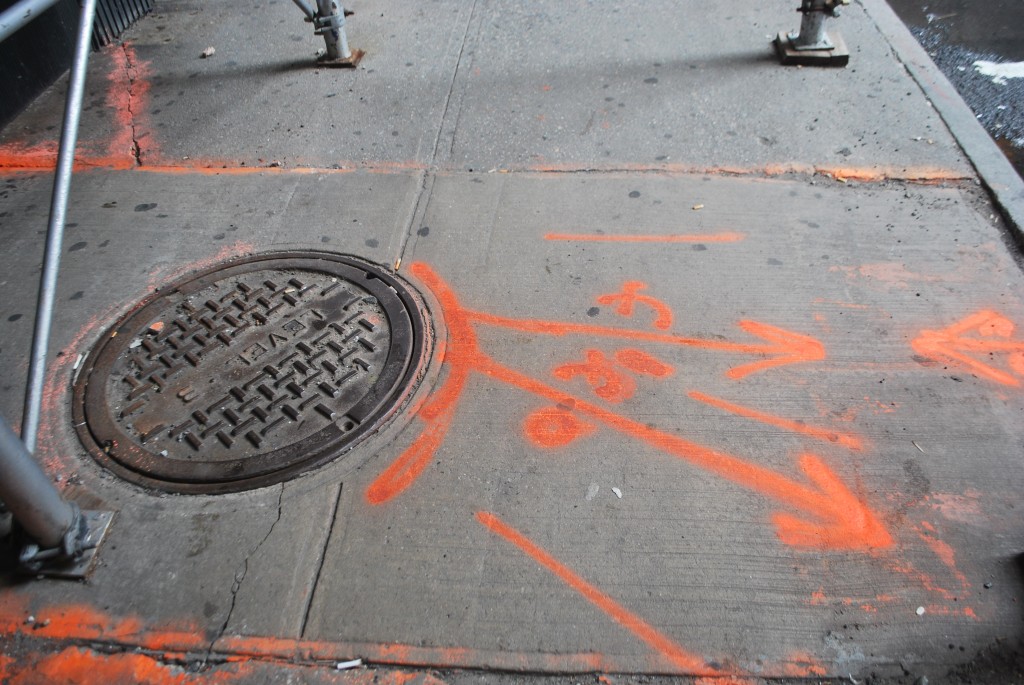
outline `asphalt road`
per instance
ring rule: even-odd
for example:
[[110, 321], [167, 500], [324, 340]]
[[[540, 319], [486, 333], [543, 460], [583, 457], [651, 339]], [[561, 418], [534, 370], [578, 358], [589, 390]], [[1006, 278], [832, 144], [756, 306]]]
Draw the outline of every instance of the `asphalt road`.
[[890, 4], [911, 30], [959, 92], [1020, 173], [1024, 174], [1024, 3], [1019, 0], [992, 0], [988, 2], [973, 2], [969, 0], [889, 0]]

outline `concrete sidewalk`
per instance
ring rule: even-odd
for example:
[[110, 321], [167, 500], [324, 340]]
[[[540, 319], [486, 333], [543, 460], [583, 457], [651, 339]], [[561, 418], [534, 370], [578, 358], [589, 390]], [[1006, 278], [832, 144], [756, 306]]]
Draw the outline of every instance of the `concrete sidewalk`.
[[[633, 8], [598, 2], [355, 3], [349, 40], [368, 54], [354, 72], [310, 68], [317, 41], [291, 2], [271, 0], [242, 15], [222, 4], [165, 0], [118, 45], [94, 55], [62, 268], [39, 457], [71, 499], [118, 513], [89, 582], [3, 578], [0, 673], [11, 682], [386, 682], [641, 682], [650, 676], [688, 676], [706, 684], [781, 681], [903, 683], [1024, 682], [1020, 672], [1024, 374], [1024, 285], [1017, 250], [971, 159], [904, 66], [888, 8], [877, 0], [854, 2], [836, 23], [853, 53], [846, 69], [782, 68], [768, 39], [800, 21], [791, 3], [649, 2]], [[428, 316], [423, 368], [394, 413], [346, 455], [283, 483], [226, 494], [172, 494], [131, 484], [94, 461], [76, 433], [71, 386], [113, 324], [141, 300], [192, 272], [247, 255], [299, 249], [353, 255], [386, 267], [421, 293]], [[0, 327], [0, 412], [13, 421], [20, 413], [62, 93], [57, 87], [2, 132]], [[369, 665], [338, 672], [334, 665], [355, 658]]]

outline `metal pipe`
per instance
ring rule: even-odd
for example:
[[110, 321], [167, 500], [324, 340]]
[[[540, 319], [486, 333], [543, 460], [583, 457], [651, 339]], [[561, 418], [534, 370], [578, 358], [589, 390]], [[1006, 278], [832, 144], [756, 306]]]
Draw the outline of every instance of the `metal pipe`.
[[316, 13], [312, 7], [306, 0], [293, 0], [294, 4], [299, 7], [306, 16], [309, 21], [314, 21], [316, 17]]
[[44, 548], [60, 548], [65, 535], [76, 520], [75, 508], [63, 499], [56, 488], [5, 420], [0, 415], [0, 498], [26, 532]]
[[344, 27], [345, 22], [344, 9], [337, 0], [317, 0], [318, 14], [320, 32], [324, 37], [326, 45], [326, 56], [328, 60], [349, 59], [353, 56], [348, 45]]
[[36, 315], [22, 427], [22, 437], [29, 453], [34, 453], [39, 424], [47, 357], [64, 228], [80, 118], [96, 0], [83, 0], [78, 29], [60, 141], [54, 182], [39, 298]]
[[803, 13], [800, 29], [796, 36], [790, 35], [792, 43], [796, 49], [827, 49], [832, 47], [825, 30], [826, 16], [824, 10], [813, 10]]
[[22, 0], [0, 14], [0, 42], [2, 42], [58, 2], [60, 0]]

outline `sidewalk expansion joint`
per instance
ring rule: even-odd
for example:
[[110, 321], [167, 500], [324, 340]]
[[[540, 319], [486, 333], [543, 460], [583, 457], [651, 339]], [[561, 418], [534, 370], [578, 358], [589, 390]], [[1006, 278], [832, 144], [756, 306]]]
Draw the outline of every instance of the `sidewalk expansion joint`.
[[338, 483], [338, 492], [330, 516], [330, 520], [316, 569], [315, 575], [306, 599], [299, 631], [299, 638], [304, 640], [316, 590], [319, 584], [327, 554], [327, 549], [331, 541], [339, 514], [342, 496], [344, 489], [344, 483]]
[[248, 572], [249, 561], [268, 540], [282, 516], [283, 503], [284, 483], [280, 483], [279, 488], [276, 517], [261, 540], [249, 551], [235, 572], [231, 588], [231, 601], [225, 619], [214, 637], [210, 642], [201, 663], [205, 667], [210, 659], [216, 644], [225, 634], [230, 623], [236, 605], [237, 595]]
[[[470, 10], [462, 40], [452, 73], [452, 77], [445, 97], [443, 110], [439, 122], [431, 160], [432, 164], [437, 164], [441, 142], [456, 86], [458, 82], [464, 54], [468, 43], [473, 21], [478, 5], [478, 0], [474, 0]], [[459, 116], [460, 112], [456, 111], [455, 120], [452, 130], [448, 157], [450, 158], [454, 144]]]

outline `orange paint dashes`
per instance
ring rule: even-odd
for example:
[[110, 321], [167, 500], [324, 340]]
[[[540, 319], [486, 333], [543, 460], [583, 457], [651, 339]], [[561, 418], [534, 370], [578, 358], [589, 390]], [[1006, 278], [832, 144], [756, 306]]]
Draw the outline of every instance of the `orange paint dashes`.
[[551, 233], [545, 234], [544, 239], [550, 241], [587, 242], [618, 243], [730, 243], [742, 241], [746, 235], [742, 233], [725, 231], [719, 233], [701, 234], [639, 235], [621, 235], [569, 233]]
[[657, 378], [664, 378], [670, 376], [674, 371], [673, 367], [640, 350], [630, 349], [623, 349], [616, 352], [614, 356], [617, 362], [624, 367], [635, 373], [651, 376]]
[[[923, 330], [910, 344], [920, 356], [952, 362], [983, 378], [1008, 386], [1019, 387], [1024, 376], [1024, 340], [1013, 339], [1015, 324], [1007, 318], [991, 310], [982, 310], [942, 330]], [[995, 363], [996, 355], [1005, 359], [1005, 368], [999, 368]]]
[[687, 394], [693, 399], [734, 414], [789, 431], [799, 433], [821, 441], [838, 444], [852, 450], [861, 450], [863, 446], [861, 440], [855, 436], [848, 434], [812, 426], [762, 412], [739, 405], [696, 391]]
[[505, 523], [495, 515], [487, 512], [477, 512], [476, 519], [489, 530], [515, 546], [574, 590], [623, 627], [664, 657], [676, 668], [694, 675], [713, 675], [719, 672], [706, 665], [703, 659], [688, 652], [648, 623], [622, 606], [564, 565], [521, 533]]

